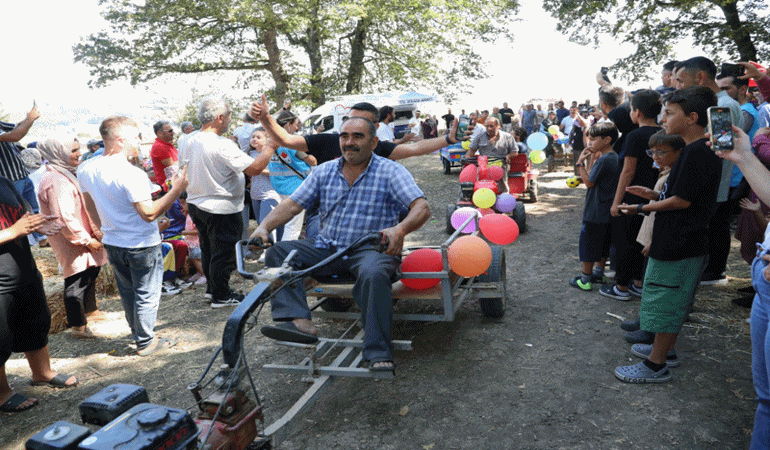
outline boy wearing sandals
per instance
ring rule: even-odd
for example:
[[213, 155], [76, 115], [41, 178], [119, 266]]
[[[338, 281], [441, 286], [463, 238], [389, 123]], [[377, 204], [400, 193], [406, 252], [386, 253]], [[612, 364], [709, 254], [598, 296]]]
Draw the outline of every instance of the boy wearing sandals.
[[634, 355], [645, 359], [636, 365], [616, 367], [614, 374], [619, 380], [631, 383], [662, 383], [670, 380], [672, 376], [667, 365], [667, 358], [673, 349], [680, 329], [690, 311], [701, 275], [707, 262], [708, 250], [708, 226], [716, 198], [722, 168], [721, 161], [708, 147], [704, 135], [707, 122], [707, 108], [717, 105], [716, 94], [710, 89], [699, 85], [675, 91], [666, 99], [661, 123], [666, 133], [680, 135], [686, 144], [673, 164], [668, 178], [657, 202], [653, 204], [620, 205], [619, 209], [627, 214], [634, 214], [656, 212], [640, 307], [641, 329], [656, 333], [653, 345], [636, 344], [631, 350]]
[[[588, 145], [581, 153], [577, 160], [576, 167], [587, 188], [583, 218], [583, 224], [579, 240], [579, 252], [582, 265], [582, 273], [569, 281], [570, 285], [581, 290], [592, 291], [592, 282], [604, 280], [603, 270], [610, 248], [610, 210], [618, 181], [618, 155], [613, 150], [613, 145], [619, 136], [616, 126], [611, 122], [603, 122], [591, 126], [587, 131]], [[587, 168], [586, 161], [590, 158], [592, 162]]]

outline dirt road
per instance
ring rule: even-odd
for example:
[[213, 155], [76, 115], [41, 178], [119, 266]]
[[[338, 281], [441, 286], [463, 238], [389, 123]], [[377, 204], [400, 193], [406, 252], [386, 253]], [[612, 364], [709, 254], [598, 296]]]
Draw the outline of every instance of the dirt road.
[[[661, 385], [627, 385], [616, 380], [612, 372], [617, 365], [635, 363], [615, 316], [635, 317], [639, 300], [623, 303], [569, 287], [566, 280], [578, 271], [577, 246], [584, 189], [567, 189], [566, 172], [541, 175], [541, 200], [527, 206], [529, 231], [507, 248], [509, 299], [505, 316], [498, 320], [485, 319], [475, 301], [466, 302], [452, 323], [397, 323], [395, 338], [413, 340], [413, 351], [396, 352], [398, 367], [395, 380], [338, 379], [321, 394], [311, 412], [299, 421], [282, 449], [309, 449], [736, 449], [748, 448], [755, 404], [750, 371], [750, 342], [745, 311], [730, 304], [733, 289], [748, 284], [748, 268], [734, 250], [728, 266], [729, 287], [701, 289], [691, 323], [686, 324], [677, 347], [683, 365], [673, 370], [674, 381]], [[199, 291], [163, 299], [159, 316], [159, 332], [180, 337], [185, 342], [167, 353], [143, 360], [131, 354], [118, 300], [102, 301], [112, 320], [95, 328], [113, 338], [90, 344], [72, 340], [67, 332], [51, 336], [51, 350], [57, 368], [79, 374], [82, 384], [75, 390], [57, 391], [28, 386], [28, 369], [18, 354], [8, 363], [9, 380], [19, 391], [41, 397], [41, 405], [17, 416], [0, 415], [0, 448], [23, 448], [24, 440], [57, 419], [79, 423], [77, 405], [82, 399], [115, 382], [146, 386], [152, 402], [178, 407], [191, 407], [194, 403], [184, 387], [200, 373], [217, 346], [228, 311], [211, 311]], [[456, 197], [457, 170], [444, 176], [437, 156], [430, 155], [404, 162], [428, 196], [434, 215], [425, 227], [408, 238], [412, 244], [437, 244], [444, 240], [444, 207]], [[270, 419], [278, 417], [303, 393], [306, 386], [296, 376], [257, 374]], [[303, 354], [277, 347], [265, 338], [256, 338], [252, 356], [256, 362], [297, 362]], [[321, 322], [321, 332], [331, 337], [346, 326], [342, 321]], [[400, 310], [422, 307], [412, 301], [397, 304]]]

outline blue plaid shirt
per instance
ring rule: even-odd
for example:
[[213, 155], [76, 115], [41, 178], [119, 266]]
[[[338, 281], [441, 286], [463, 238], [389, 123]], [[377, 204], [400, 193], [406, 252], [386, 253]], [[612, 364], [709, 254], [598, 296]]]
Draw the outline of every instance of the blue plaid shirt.
[[373, 154], [368, 166], [350, 187], [342, 172], [344, 158], [339, 158], [319, 165], [290, 197], [294, 201], [306, 210], [319, 204], [320, 231], [315, 243], [316, 248], [340, 248], [348, 245], [364, 234], [395, 226], [399, 221], [400, 214], [406, 212], [413, 201], [425, 196], [407, 169], [395, 162]]

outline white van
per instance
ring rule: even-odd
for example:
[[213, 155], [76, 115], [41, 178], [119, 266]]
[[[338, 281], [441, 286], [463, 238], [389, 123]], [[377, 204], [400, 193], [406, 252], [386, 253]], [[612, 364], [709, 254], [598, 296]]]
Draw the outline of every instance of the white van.
[[394, 126], [394, 133], [396, 138], [401, 138], [408, 130], [408, 126], [414, 115], [419, 103], [435, 101], [435, 97], [428, 95], [422, 95], [410, 92], [405, 94], [393, 93], [371, 94], [348, 96], [341, 97], [339, 100], [327, 103], [311, 112], [302, 123], [301, 134], [310, 134], [320, 132], [327, 133], [338, 132], [344, 119], [350, 115], [350, 107], [357, 103], [368, 102], [379, 108], [386, 105], [394, 106], [396, 120], [390, 125]]

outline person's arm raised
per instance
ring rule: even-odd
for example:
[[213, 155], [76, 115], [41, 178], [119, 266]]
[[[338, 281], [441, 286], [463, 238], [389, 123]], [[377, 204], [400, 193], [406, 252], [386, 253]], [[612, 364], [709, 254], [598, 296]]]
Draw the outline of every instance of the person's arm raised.
[[267, 103], [266, 97], [263, 93], [260, 100], [253, 102], [249, 112], [250, 117], [260, 121], [268, 135], [272, 139], [280, 146], [286, 147], [297, 151], [308, 152], [307, 144], [303, 136], [289, 134], [283, 127], [281, 127], [269, 113], [269, 107]]
[[149, 200], [133, 203], [134, 207], [141, 218], [146, 222], [151, 222], [167, 212], [179, 196], [188, 186], [187, 167], [185, 166], [181, 171], [173, 176], [171, 190], [156, 201]]
[[410, 157], [423, 155], [433, 152], [449, 145], [457, 143], [456, 134], [458, 126], [458, 121], [456, 118], [452, 123], [449, 133], [440, 137], [429, 139], [425, 139], [415, 142], [398, 144], [388, 158], [392, 160], [398, 160]]
[[40, 114], [36, 106], [34, 106], [27, 114], [25, 119], [17, 124], [12, 131], [0, 135], [0, 141], [11, 142], [17, 142], [26, 136], [33, 124], [40, 116]]

